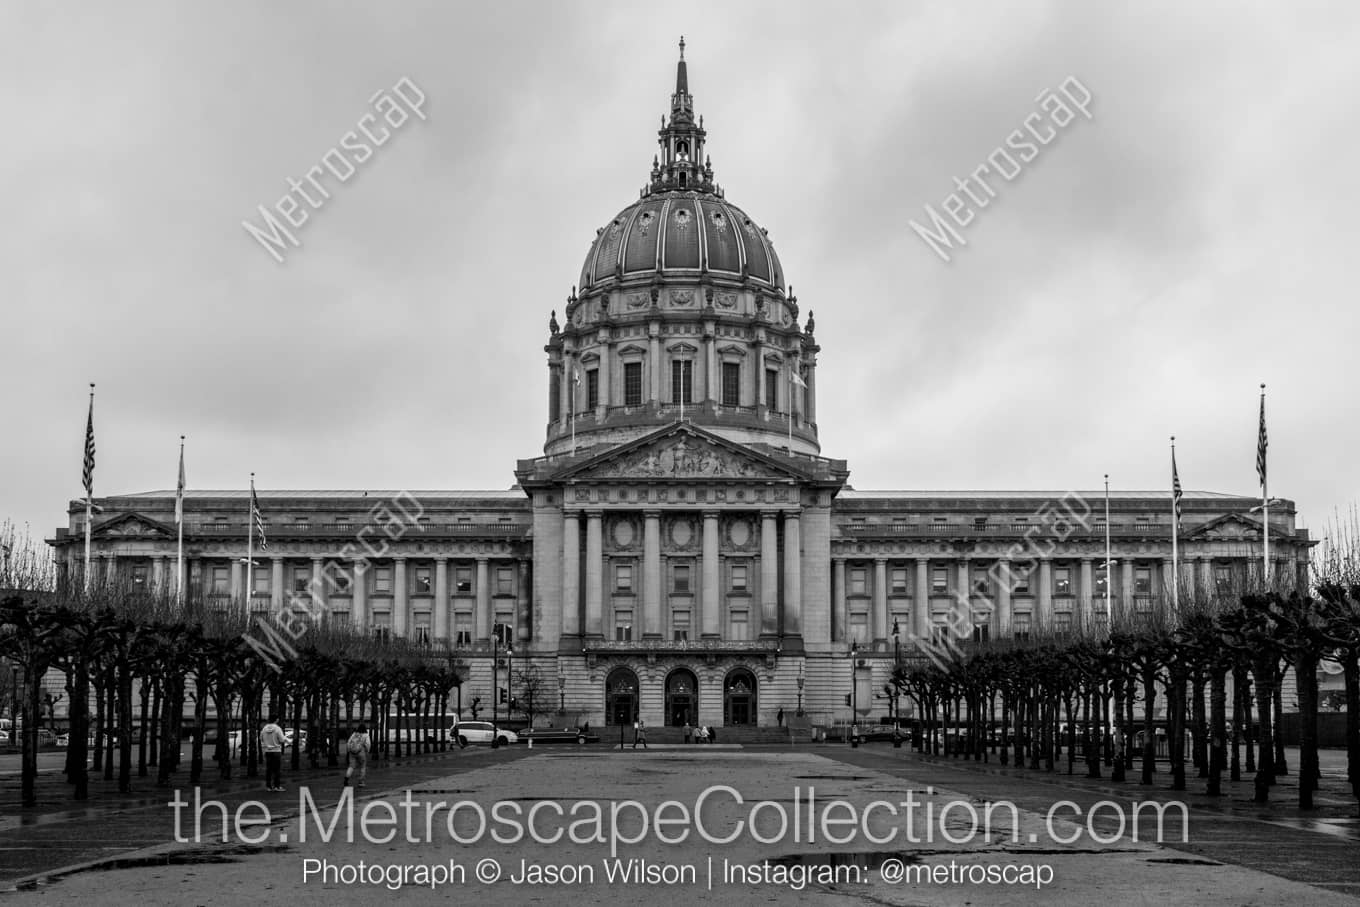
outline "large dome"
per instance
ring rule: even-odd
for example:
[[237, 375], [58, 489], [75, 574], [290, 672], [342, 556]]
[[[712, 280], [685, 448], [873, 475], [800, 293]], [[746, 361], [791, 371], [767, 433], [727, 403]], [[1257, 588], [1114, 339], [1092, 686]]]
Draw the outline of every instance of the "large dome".
[[651, 194], [630, 205], [599, 230], [584, 263], [579, 286], [581, 296], [610, 280], [679, 278], [693, 280], [704, 275], [751, 283], [754, 287], [783, 292], [784, 276], [777, 256], [765, 230], [758, 226], [746, 213], [713, 192], [674, 190]]

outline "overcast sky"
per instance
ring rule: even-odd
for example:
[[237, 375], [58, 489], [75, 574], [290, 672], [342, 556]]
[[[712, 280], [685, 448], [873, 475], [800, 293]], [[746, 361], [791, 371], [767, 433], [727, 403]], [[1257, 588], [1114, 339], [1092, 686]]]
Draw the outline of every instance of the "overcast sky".
[[[0, 63], [9, 123], [1, 171], [5, 429], [0, 451], [0, 515], [47, 538], [79, 495], [87, 384], [98, 382], [96, 495], [174, 488], [179, 434], [187, 434], [189, 486], [282, 488], [508, 488], [516, 459], [543, 453], [548, 311], [562, 310], [596, 230], [639, 196], [674, 83], [677, 38], [685, 34], [690, 86], [726, 196], [768, 230], [821, 346], [818, 413], [823, 454], [848, 460], [856, 489], [1067, 489], [1168, 487], [1168, 436], [1175, 434], [1185, 487], [1254, 495], [1258, 383], [1268, 383], [1271, 493], [1293, 499], [1314, 533], [1360, 497], [1356, 385], [1360, 6], [1349, 3], [794, 3], [591, 3], [7, 3], [0, 7]], [[426, 94], [425, 121], [411, 118], [295, 232], [301, 244], [277, 264], [241, 226], [288, 191], [403, 76]], [[1091, 118], [1072, 121], [960, 231], [967, 243], [943, 262], [912, 229], [1039, 108], [1039, 96], [1072, 76], [1092, 93]]]

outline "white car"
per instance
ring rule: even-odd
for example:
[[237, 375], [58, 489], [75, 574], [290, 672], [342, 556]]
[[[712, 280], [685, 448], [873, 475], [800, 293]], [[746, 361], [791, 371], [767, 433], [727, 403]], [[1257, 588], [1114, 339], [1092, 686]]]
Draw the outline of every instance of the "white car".
[[450, 736], [461, 746], [467, 746], [473, 744], [492, 744], [494, 739], [501, 747], [517, 743], [519, 739], [515, 732], [502, 728], [497, 728], [491, 722], [477, 721], [465, 721], [450, 727]]

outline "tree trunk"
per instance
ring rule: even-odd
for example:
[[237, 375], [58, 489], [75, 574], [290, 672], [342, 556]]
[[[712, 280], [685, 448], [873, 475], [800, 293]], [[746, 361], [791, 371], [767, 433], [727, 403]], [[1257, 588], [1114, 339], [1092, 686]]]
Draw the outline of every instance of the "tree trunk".
[[1155, 728], [1154, 724], [1155, 684], [1156, 673], [1154, 668], [1148, 667], [1143, 672], [1144, 700], [1144, 723], [1143, 760], [1141, 784], [1152, 785], [1155, 771]]
[[1360, 802], [1360, 652], [1354, 649], [1343, 653], [1344, 681], [1347, 707], [1345, 732], [1347, 749], [1348, 779], [1351, 786], [1353, 796]]
[[124, 794], [131, 792], [132, 750], [132, 727], [133, 713], [132, 704], [133, 672], [126, 649], [121, 652], [118, 667], [118, 684], [119, 746], [118, 791]]
[[1241, 781], [1241, 766], [1240, 757], [1241, 743], [1243, 739], [1245, 716], [1244, 704], [1245, 698], [1244, 683], [1245, 671], [1238, 667], [1233, 667], [1233, 717], [1230, 781], [1235, 783]]
[[1299, 652], [1294, 664], [1300, 715], [1299, 809], [1313, 809], [1313, 793], [1318, 787], [1319, 758], [1318, 753], [1318, 706], [1317, 657], [1312, 649], [1305, 647]]
[[1277, 731], [1282, 726], [1283, 704], [1283, 678], [1288, 666], [1276, 668], [1273, 701], [1274, 755], [1274, 776], [1285, 776], [1289, 774], [1282, 736]]
[[1222, 793], [1222, 776], [1225, 760], [1225, 744], [1227, 732], [1226, 701], [1226, 672], [1222, 667], [1215, 665], [1211, 668], [1210, 683], [1209, 736], [1210, 736], [1207, 795], [1219, 797]]
[[[38, 732], [41, 719], [41, 695], [42, 679], [48, 666], [45, 660], [31, 656], [25, 665], [25, 695], [23, 699], [21, 774], [21, 797], [22, 805], [29, 808], [37, 806], [36, 784], [38, 769]], [[20, 730], [16, 721], [15, 732]]]
[[[138, 777], [148, 777], [148, 737], [150, 730], [148, 720], [152, 694], [152, 682], [149, 676], [144, 675], [138, 685], [139, 697], [139, 727], [137, 736], [138, 758]], [[151, 764], [155, 764], [155, 758], [154, 753], [151, 757]]]
[[1113, 684], [1113, 699], [1112, 714], [1114, 726], [1113, 749], [1111, 768], [1111, 781], [1123, 783], [1126, 779], [1125, 750], [1127, 743], [1128, 726], [1124, 722], [1125, 686], [1123, 677], [1116, 677]]
[[1205, 699], [1206, 685], [1203, 669], [1197, 667], [1193, 674], [1192, 693], [1192, 725], [1194, 753], [1193, 752], [1194, 764], [1200, 778], [1207, 778], [1210, 770], [1209, 761], [1209, 733]]
[[1275, 781], [1272, 769], [1274, 765], [1273, 741], [1273, 702], [1276, 671], [1275, 658], [1262, 657], [1257, 660], [1255, 669], [1258, 713], [1260, 720], [1259, 749], [1255, 782], [1255, 803], [1269, 803], [1269, 788]]
[[201, 781], [204, 765], [203, 751], [206, 734], [207, 710], [209, 691], [202, 663], [195, 672], [195, 689], [194, 726], [190, 765], [190, 784], [197, 785]]
[[1167, 721], [1168, 755], [1172, 777], [1171, 789], [1177, 791], [1186, 790], [1185, 751], [1185, 728], [1187, 675], [1183, 668], [1179, 666], [1169, 671], [1167, 690]]

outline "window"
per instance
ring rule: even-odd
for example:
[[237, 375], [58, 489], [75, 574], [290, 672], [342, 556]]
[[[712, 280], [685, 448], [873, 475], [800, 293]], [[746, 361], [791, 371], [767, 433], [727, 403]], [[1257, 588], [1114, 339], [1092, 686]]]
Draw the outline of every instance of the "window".
[[731, 591], [739, 593], [748, 591], [748, 567], [745, 565], [734, 565], [730, 568], [731, 584]]
[[271, 584], [270, 567], [259, 566], [253, 568], [253, 573], [252, 590], [255, 595], [268, 595], [271, 589]]
[[293, 567], [293, 581], [292, 586], [294, 592], [301, 593], [306, 592], [310, 584], [310, 569], [306, 567]]
[[391, 624], [392, 616], [390, 612], [375, 612], [373, 615], [374, 629], [375, 637], [381, 642], [388, 642], [391, 638]]
[[587, 396], [586, 405], [587, 409], [595, 409], [599, 404], [599, 373], [598, 369], [589, 369], [586, 373], [586, 386]]
[[854, 596], [862, 596], [867, 594], [867, 568], [857, 567], [850, 570], [850, 578], [848, 594]]
[[377, 567], [374, 571], [374, 590], [376, 594], [391, 594], [392, 590], [392, 569], [389, 567]]
[[735, 641], [744, 641], [749, 639], [748, 630], [748, 612], [745, 610], [735, 610], [730, 612], [729, 619], [729, 639]]
[[1151, 595], [1151, 568], [1147, 567], [1136, 567], [1134, 575], [1134, 591], [1136, 595]]
[[948, 567], [936, 567], [932, 569], [931, 593], [940, 593], [947, 592], [948, 588]]
[[903, 594], [907, 593], [908, 589], [907, 569], [902, 567], [895, 567], [890, 569], [890, 591], [895, 594]]
[[1072, 624], [1072, 613], [1064, 611], [1054, 613], [1054, 631], [1059, 635], [1064, 635], [1071, 632]]
[[1010, 569], [1011, 580], [1014, 593], [1027, 594], [1030, 592], [1030, 571], [1029, 567], [1012, 565]]
[[974, 643], [984, 643], [988, 641], [989, 637], [989, 626], [985, 623], [974, 625], [972, 638]]
[[974, 568], [972, 572], [972, 588], [974, 593], [980, 595], [989, 595], [988, 570], [985, 568]]
[[560, 373], [554, 371], [550, 377], [550, 421], [558, 421], [561, 417], [561, 378]]
[[1106, 595], [1108, 583], [1108, 577], [1105, 563], [1103, 561], [1096, 566], [1094, 574], [1094, 587], [1095, 595], [1102, 598]]
[[496, 595], [501, 596], [508, 596], [514, 594], [514, 568], [510, 567], [498, 567], [496, 571]]
[[693, 362], [689, 360], [676, 360], [671, 362], [672, 368], [672, 403], [689, 405], [693, 403]]
[[412, 637], [417, 643], [424, 644], [430, 644], [432, 636], [430, 623], [431, 615], [427, 612], [421, 612], [414, 615], [415, 624], [412, 630]]
[[740, 406], [740, 378], [741, 368], [739, 363], [729, 362], [723, 362], [721, 375], [722, 381], [722, 405], [727, 406]]
[[633, 566], [630, 564], [620, 564], [615, 566], [615, 587], [618, 592], [625, 593], [631, 593], [633, 588]]
[[638, 406], [642, 404], [642, 362], [629, 362], [624, 364], [624, 406]]
[[779, 374], [777, 369], [771, 369], [767, 368], [765, 374], [766, 378], [765, 385], [765, 404], [768, 410], [772, 412], [778, 412], [778, 394]]
[[147, 585], [148, 575], [146, 565], [135, 565], [132, 569], [131, 576], [131, 580], [134, 586], [139, 588], [143, 588]]
[[473, 622], [473, 616], [471, 612], [456, 612], [454, 616], [454, 645], [459, 646], [468, 646], [472, 644]]
[[869, 640], [869, 631], [868, 612], [861, 610], [849, 612], [848, 619], [848, 636], [851, 641], [863, 643]]
[[1070, 568], [1064, 567], [1059, 567], [1053, 569], [1053, 593], [1057, 595], [1071, 595], [1071, 589]]
[[632, 611], [615, 611], [615, 641], [622, 642], [629, 642], [633, 640]]
[[455, 569], [455, 592], [459, 594], [470, 594], [472, 591], [472, 568], [468, 567], [459, 567]]
[[1012, 634], [1015, 639], [1020, 640], [1027, 640], [1030, 635], [1030, 615], [1027, 613], [1014, 613], [1012, 620]]
[[350, 592], [352, 579], [351, 568], [346, 565], [339, 562], [332, 561], [329, 573], [332, 579], [336, 593], [349, 594]]
[[892, 612], [891, 619], [892, 623], [890, 628], [890, 632], [895, 631], [894, 636], [900, 640], [906, 640], [913, 636], [910, 612]]
[[335, 522], [338, 528], [342, 528], [347, 527], [350, 523], [350, 517], [346, 516], [335, 516]]
[[294, 517], [294, 528], [302, 530], [307, 530], [309, 527], [309, 516]]
[[674, 611], [672, 614], [672, 626], [673, 640], [677, 642], [682, 642], [687, 641], [689, 637], [690, 621], [690, 611]]
[[1228, 565], [1216, 565], [1214, 569], [1215, 586], [1218, 592], [1222, 592], [1231, 591], [1232, 586], [1231, 569]]
[[673, 592], [678, 593], [690, 593], [690, 567], [687, 565], [677, 565], [672, 568], [673, 584]]
[[416, 567], [413, 572], [413, 592], [418, 595], [428, 595], [432, 593], [431, 567]]

